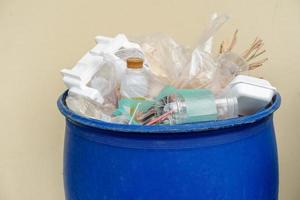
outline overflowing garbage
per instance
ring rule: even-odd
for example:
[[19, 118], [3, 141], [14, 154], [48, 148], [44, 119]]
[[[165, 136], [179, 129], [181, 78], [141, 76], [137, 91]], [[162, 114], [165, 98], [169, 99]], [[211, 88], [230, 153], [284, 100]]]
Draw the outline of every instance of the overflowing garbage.
[[262, 79], [244, 75], [247, 71], [255, 69], [263, 65], [267, 58], [262, 58], [265, 52], [263, 41], [257, 37], [253, 42], [243, 53], [235, 52], [238, 31], [234, 32], [232, 39], [229, 43], [221, 42], [217, 51], [213, 52], [213, 36], [228, 19], [228, 16], [214, 14], [202, 35], [196, 48], [192, 49], [179, 44], [169, 36], [162, 34], [155, 34], [130, 41], [124, 34], [120, 34], [113, 38], [100, 36], [96, 37], [96, 46], [86, 53], [72, 69], [65, 69], [61, 71], [65, 85], [69, 88], [66, 103], [69, 108], [80, 115], [105, 121], [115, 123], [145, 125], [155, 125], [164, 124], [168, 125], [190, 123], [212, 120], [226, 119], [253, 114], [266, 107], [271, 101], [277, 90], [267, 81]]

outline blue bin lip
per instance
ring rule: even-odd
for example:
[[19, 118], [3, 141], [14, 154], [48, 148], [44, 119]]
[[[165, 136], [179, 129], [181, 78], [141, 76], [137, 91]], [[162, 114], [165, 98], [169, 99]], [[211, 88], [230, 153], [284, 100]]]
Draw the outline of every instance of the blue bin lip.
[[254, 114], [246, 116], [235, 118], [222, 120], [218, 120], [208, 121], [196, 123], [176, 125], [158, 125], [154, 126], [134, 125], [119, 124], [107, 122], [82, 116], [74, 112], [68, 108], [65, 102], [68, 92], [68, 90], [61, 95], [57, 101], [57, 105], [60, 111], [67, 119], [80, 125], [83, 125], [89, 127], [116, 132], [135, 133], [168, 133], [166, 134], [175, 133], [202, 132], [212, 130], [217, 130], [221, 129], [230, 128], [252, 124], [265, 118], [270, 116], [280, 107], [281, 101], [281, 96], [277, 93], [274, 98], [272, 104], [263, 110]]

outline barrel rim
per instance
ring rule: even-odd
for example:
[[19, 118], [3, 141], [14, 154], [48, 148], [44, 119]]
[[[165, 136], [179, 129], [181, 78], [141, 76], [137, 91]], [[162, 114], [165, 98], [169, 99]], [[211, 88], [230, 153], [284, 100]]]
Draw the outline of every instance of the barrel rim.
[[171, 125], [146, 126], [140, 125], [132, 125], [120, 124], [112, 123], [90, 118], [82, 116], [74, 112], [67, 107], [65, 100], [69, 91], [67, 89], [59, 98], [57, 101], [57, 105], [60, 111], [65, 117], [66, 119], [81, 125], [98, 129], [117, 132], [134, 133], [176, 133], [199, 132], [203, 132], [213, 130], [218, 130], [227, 128], [231, 128], [241, 126], [252, 124], [272, 115], [280, 106], [281, 102], [281, 97], [278, 92], [273, 99], [272, 104], [268, 107], [261, 111], [251, 115], [236, 118], [220, 120], [216, 120], [194, 123], [189, 124]]

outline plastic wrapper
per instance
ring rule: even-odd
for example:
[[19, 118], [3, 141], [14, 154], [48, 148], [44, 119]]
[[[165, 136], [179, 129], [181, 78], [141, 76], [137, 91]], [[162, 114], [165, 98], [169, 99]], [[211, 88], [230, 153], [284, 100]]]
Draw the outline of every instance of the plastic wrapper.
[[205, 30], [203, 31], [201, 36], [197, 47], [196, 50], [204, 51], [210, 53], [212, 52], [212, 47], [213, 37], [218, 30], [229, 20], [229, 16], [228, 16], [224, 14], [220, 14], [214, 13], [211, 18], [211, 19], [210, 23], [206, 26]]
[[164, 34], [159, 33], [151, 35], [139, 39], [138, 43], [140, 44], [141, 48], [144, 53], [146, 61], [145, 61], [153, 75], [158, 77], [164, 84], [171, 84], [175, 80], [179, 78], [181, 74], [180, 74], [183, 70], [188, 64], [190, 60], [191, 50], [184, 46], [180, 45], [174, 40], [170, 37]]
[[204, 51], [195, 51], [193, 52], [192, 61], [192, 65], [191, 70], [183, 72], [181, 77], [177, 80], [175, 82], [173, 85], [178, 88], [202, 88], [209, 84], [213, 79], [218, 65], [210, 54]]
[[206, 88], [211, 89], [214, 94], [218, 96], [227, 85], [238, 75], [243, 72], [248, 70], [248, 66], [246, 61], [240, 56], [234, 53], [230, 52], [229, 53], [225, 53], [220, 55], [216, 60], [217, 68], [213, 75], [213, 77], [210, 82], [206, 85]]
[[110, 105], [114, 106], [116, 105], [118, 100], [117, 97], [117, 76], [116, 71], [117, 71], [112, 63], [108, 60], [106, 60], [105, 63], [100, 69], [94, 76], [88, 84], [90, 87], [94, 88], [99, 91], [99, 93], [103, 96], [104, 100], [103, 106], [104, 105]]
[[179, 88], [201, 88], [205, 87], [215, 78], [215, 74], [218, 67], [218, 63], [217, 63], [213, 54], [212, 55], [212, 50], [213, 36], [229, 18], [227, 15], [222, 15], [214, 14], [211, 19], [210, 23], [208, 24], [206, 28], [203, 32], [200, 38], [199, 42], [197, 46], [192, 53], [191, 60], [187, 69], [183, 69], [181, 76], [177, 82], [176, 82], [175, 86]]
[[74, 94], [70, 93], [69, 94], [66, 100], [68, 107], [75, 112], [82, 115], [105, 121], [111, 121], [111, 116], [116, 107], [118, 100], [117, 80], [117, 75], [115, 65], [111, 62], [112, 58], [106, 56], [102, 65], [98, 72], [94, 75], [88, 84], [88, 86], [95, 89], [99, 91], [99, 92], [103, 97], [104, 101], [102, 104], [89, 98]]
[[157, 77], [166, 85], [171, 85], [180, 88], [201, 88], [206, 86], [214, 78], [214, 74], [218, 66], [211, 54], [213, 36], [224, 23], [228, 20], [228, 16], [214, 14], [211, 21], [204, 31], [196, 48], [193, 50], [185, 46], [179, 44], [170, 37], [163, 34], [155, 34], [142, 38], [137, 41], [140, 45], [150, 69], [151, 73]]
[[111, 116], [110, 112], [115, 109], [113, 108], [115, 107], [108, 107], [110, 106], [103, 107], [98, 103], [94, 101], [79, 95], [69, 94], [66, 99], [66, 103], [69, 108], [73, 111], [83, 116], [101, 120], [104, 121], [110, 122], [111, 120]]

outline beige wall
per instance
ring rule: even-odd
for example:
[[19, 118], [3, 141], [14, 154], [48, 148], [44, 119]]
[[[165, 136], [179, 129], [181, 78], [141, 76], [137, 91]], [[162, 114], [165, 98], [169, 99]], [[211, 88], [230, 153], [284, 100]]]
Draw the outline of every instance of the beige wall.
[[118, 1], [112, 0], [102, 1], [68, 0], [64, 1], [58, 0], [41, 1], [35, 0], [0, 0], [0, 58], [1, 68], [0, 89], [1, 93], [0, 106], [1, 115], [0, 148], [0, 200], [57, 200], [64, 199], [62, 180], [62, 157], [64, 130], [64, 120], [57, 110], [56, 105], [56, 99], [65, 89], [58, 70], [67, 67], [71, 67], [86, 51], [94, 45], [93, 37], [99, 34], [111, 36], [121, 32], [131, 35], [138, 35], [151, 32], [164, 32], [173, 36], [180, 42], [192, 45], [196, 41], [211, 13], [217, 11], [229, 13], [233, 19], [218, 33], [218, 38], [229, 38], [236, 26], [240, 30], [238, 44], [240, 48], [245, 47], [257, 34], [264, 39], [270, 61], [261, 69], [253, 73], [259, 76], [263, 76], [277, 86], [283, 98], [282, 107], [275, 115], [280, 162], [280, 200], [300, 200], [300, 155], [299, 124], [300, 72], [300, 0], [294, 0], [226, 0], [222, 1], [214, 0], [151, 0], [147, 1], [137, 0]]

